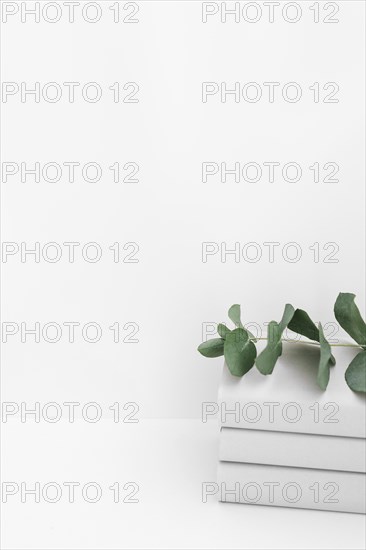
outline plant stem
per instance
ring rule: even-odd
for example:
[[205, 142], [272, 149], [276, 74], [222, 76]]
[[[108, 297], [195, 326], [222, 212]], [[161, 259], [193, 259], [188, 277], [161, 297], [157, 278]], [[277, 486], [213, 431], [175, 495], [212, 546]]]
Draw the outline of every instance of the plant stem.
[[[283, 342], [287, 342], [299, 344], [313, 345], [320, 346], [320, 342], [308, 341], [302, 341], [290, 339], [282, 339]], [[337, 343], [339, 344], [330, 344], [332, 348], [333, 347], [357, 347], [355, 348], [361, 347], [357, 344], [343, 344]], [[264, 337], [259, 337], [255, 339], [258, 340], [268, 340], [268, 338]]]

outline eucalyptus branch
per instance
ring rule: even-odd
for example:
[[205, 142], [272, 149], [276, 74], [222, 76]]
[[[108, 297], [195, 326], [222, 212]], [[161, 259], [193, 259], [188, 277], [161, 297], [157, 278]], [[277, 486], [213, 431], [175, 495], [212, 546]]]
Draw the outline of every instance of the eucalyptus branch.
[[[281, 341], [284, 342], [309, 345], [314, 345], [320, 347], [320, 343], [319, 342], [309, 341], [304, 341], [292, 339], [286, 339], [282, 338]], [[335, 343], [331, 344], [328, 344], [332, 347], [352, 347], [359, 348], [361, 347], [357, 344], [339, 343]], [[260, 340], [264, 341], [268, 341], [268, 337], [255, 337], [257, 338], [253, 338], [249, 339], [254, 342]]]
[[[354, 301], [355, 295], [350, 293], [339, 293], [334, 308], [335, 317], [343, 329], [355, 340], [356, 344], [348, 343], [336, 343], [331, 345], [325, 337], [321, 323], [316, 326], [307, 313], [299, 308], [295, 310], [291, 304], [286, 304], [282, 318], [280, 322], [272, 321], [268, 324], [268, 333], [266, 338], [257, 338], [248, 331], [241, 322], [240, 306], [236, 303], [228, 310], [228, 316], [236, 327], [232, 330], [220, 323], [217, 329], [219, 337], [202, 343], [198, 348], [199, 352], [206, 357], [218, 357], [224, 355], [226, 364], [232, 375], [242, 377], [255, 365], [261, 374], [266, 375], [272, 374], [277, 361], [282, 354], [283, 342], [318, 346], [320, 350], [317, 381], [321, 389], [326, 390], [330, 377], [330, 367], [335, 366], [335, 359], [332, 354], [331, 347], [344, 347], [359, 348], [359, 352], [350, 363], [345, 374], [345, 378], [348, 385], [353, 391], [366, 392], [366, 325]], [[304, 341], [282, 338], [282, 334], [286, 328], [309, 339]], [[267, 346], [257, 355], [256, 340], [267, 340]]]

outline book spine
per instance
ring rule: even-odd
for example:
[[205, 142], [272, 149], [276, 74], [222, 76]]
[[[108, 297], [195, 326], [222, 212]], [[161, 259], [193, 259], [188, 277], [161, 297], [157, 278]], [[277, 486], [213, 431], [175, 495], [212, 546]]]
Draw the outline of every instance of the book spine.
[[221, 396], [218, 403], [217, 411], [221, 427], [300, 433], [357, 438], [366, 439], [366, 422], [362, 412], [358, 409], [331, 401], [323, 403], [317, 401], [306, 403], [293, 401], [285, 402], [266, 400], [261, 401], [257, 400], [237, 401]]
[[225, 502], [311, 509], [366, 514], [366, 474], [357, 473], [273, 466], [219, 462], [217, 492], [220, 501]]
[[366, 439], [303, 434], [257, 430], [252, 430], [229, 428], [222, 428], [220, 436], [219, 459], [224, 461], [308, 468], [346, 471], [366, 473]]

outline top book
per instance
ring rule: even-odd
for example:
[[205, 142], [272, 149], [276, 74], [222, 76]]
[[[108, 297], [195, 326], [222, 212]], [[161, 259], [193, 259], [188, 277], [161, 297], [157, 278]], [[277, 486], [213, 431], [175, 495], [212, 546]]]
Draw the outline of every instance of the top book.
[[219, 410], [221, 426], [226, 427], [314, 434], [362, 438], [366, 438], [366, 394], [354, 392], [347, 386], [344, 375], [349, 363], [358, 352], [357, 348], [332, 346], [332, 352], [336, 359], [336, 365], [331, 368], [330, 379], [327, 389], [323, 392], [317, 385], [317, 368], [319, 357], [319, 347], [302, 344], [284, 343], [283, 355], [279, 359], [272, 374], [264, 376], [254, 367], [241, 378], [232, 376], [225, 364], [219, 390]]

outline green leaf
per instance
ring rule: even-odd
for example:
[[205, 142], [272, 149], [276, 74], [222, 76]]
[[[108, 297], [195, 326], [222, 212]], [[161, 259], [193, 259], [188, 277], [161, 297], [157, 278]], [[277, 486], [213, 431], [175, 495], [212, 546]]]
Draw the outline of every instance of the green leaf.
[[231, 332], [231, 330], [223, 324], [220, 323], [217, 328], [217, 331], [220, 337], [224, 339], [225, 339], [227, 334]]
[[254, 364], [256, 356], [256, 348], [253, 342], [250, 340], [248, 332], [244, 328], [239, 327], [227, 334], [224, 345], [224, 354], [226, 363], [232, 375], [237, 376], [242, 376], [250, 370]]
[[350, 293], [339, 293], [339, 294], [335, 303], [334, 308], [335, 317], [343, 329], [359, 344], [366, 347], [366, 326], [365, 322], [362, 318], [359, 310], [355, 303], [354, 304], [355, 295]]
[[319, 330], [313, 322], [305, 311], [297, 308], [291, 320], [288, 324], [289, 329], [308, 338], [319, 342]]
[[345, 376], [346, 381], [348, 385], [353, 391], [360, 392], [366, 392], [366, 351], [361, 351], [351, 362], [346, 371]]
[[281, 335], [288, 325], [292, 319], [294, 315], [295, 311], [294, 307], [290, 304], [286, 304], [284, 312], [281, 320], [279, 324], [279, 328]]
[[230, 319], [235, 325], [237, 327], [244, 328], [241, 321], [241, 309], [239, 304], [235, 304], [230, 307], [230, 308], [228, 312], [228, 315]]
[[[230, 307], [230, 308], [228, 312], [228, 315], [230, 319], [235, 325], [236, 327], [245, 329], [246, 330], [241, 321], [241, 309], [239, 304], [235, 304]], [[249, 331], [247, 331], [250, 339], [252, 339], [255, 343], [257, 340], [253, 334]]]
[[280, 326], [276, 321], [271, 321], [268, 326], [268, 340], [267, 344], [265, 348], [259, 355], [256, 360], [256, 365], [258, 369], [263, 375], [267, 375], [272, 373], [277, 360], [282, 354], [282, 347]]
[[206, 341], [199, 345], [198, 350], [202, 355], [209, 358], [213, 358], [218, 357], [224, 355], [224, 339], [220, 338], [217, 338]]
[[268, 341], [266, 347], [259, 355], [256, 360], [256, 365], [258, 369], [262, 374], [267, 375], [272, 373], [277, 360], [282, 354], [282, 345], [281, 338], [283, 332], [293, 317], [295, 310], [291, 304], [286, 304], [284, 312], [280, 323], [273, 321], [270, 322], [268, 326], [267, 337]]
[[320, 388], [324, 391], [327, 387], [329, 381], [330, 375], [330, 366], [335, 365], [335, 360], [331, 352], [331, 347], [325, 337], [321, 323], [319, 323], [320, 349], [320, 359], [318, 368], [317, 381]]
[[318, 368], [317, 380], [319, 387], [323, 390], [325, 390], [328, 384], [330, 375], [330, 366], [335, 364], [335, 360], [331, 352], [331, 348], [325, 337], [321, 323], [319, 323], [319, 329], [314, 323], [309, 316], [304, 310], [297, 309], [288, 325], [291, 330], [308, 338], [314, 341], [318, 341], [320, 344], [320, 358]]

